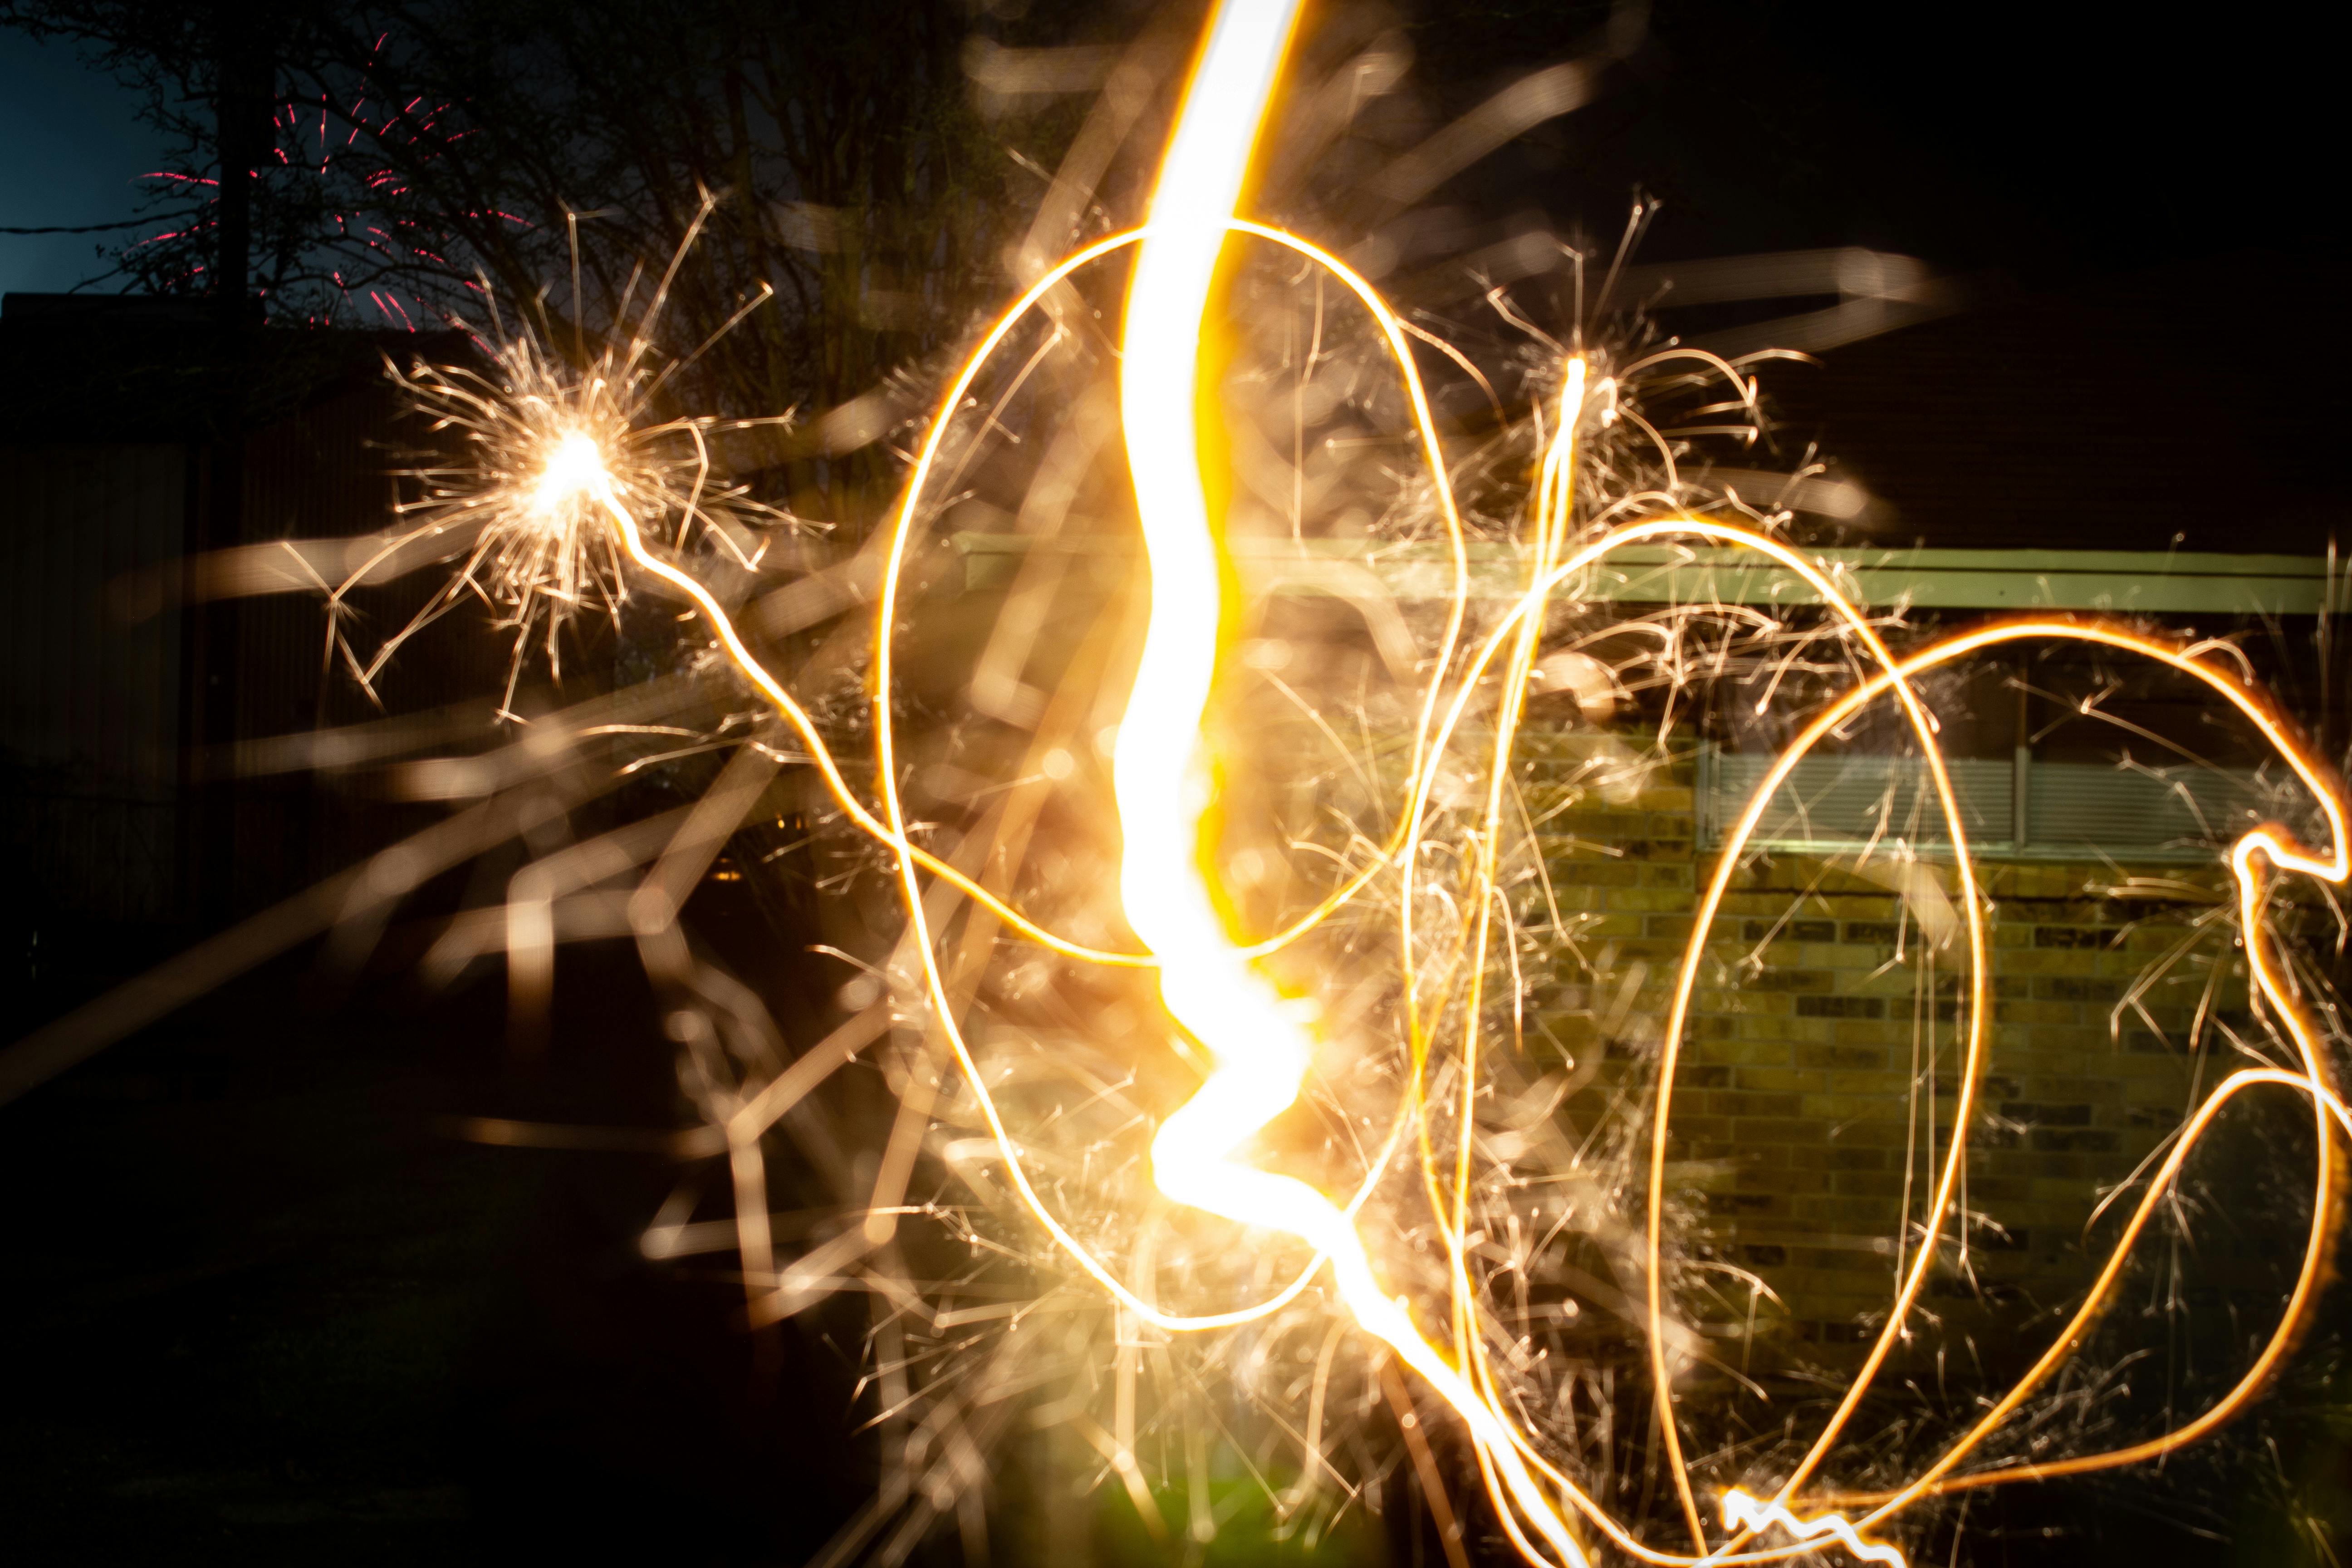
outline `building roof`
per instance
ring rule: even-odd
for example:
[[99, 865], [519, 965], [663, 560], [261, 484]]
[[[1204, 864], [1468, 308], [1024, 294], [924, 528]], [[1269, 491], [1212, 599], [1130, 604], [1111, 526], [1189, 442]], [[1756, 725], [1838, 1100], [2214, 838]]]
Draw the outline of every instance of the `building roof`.
[[232, 422], [252, 428], [276, 423], [321, 397], [381, 376], [384, 355], [452, 357], [468, 353], [463, 335], [256, 325], [231, 342], [223, 338], [210, 300], [182, 297], [60, 295], [11, 292], [0, 298], [0, 431], [10, 443], [210, 440]]

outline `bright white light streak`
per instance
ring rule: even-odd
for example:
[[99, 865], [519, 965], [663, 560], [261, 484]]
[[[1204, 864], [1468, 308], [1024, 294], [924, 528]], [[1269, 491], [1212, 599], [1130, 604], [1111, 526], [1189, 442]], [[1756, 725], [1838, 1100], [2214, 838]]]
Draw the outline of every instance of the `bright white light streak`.
[[1216, 1065], [1199, 1091], [1163, 1124], [1153, 1143], [1154, 1180], [1171, 1198], [1241, 1223], [1288, 1231], [1328, 1256], [1336, 1285], [1359, 1323], [1390, 1346], [1455, 1408], [1522, 1514], [1571, 1568], [1590, 1561], [1557, 1508], [1527, 1468], [1508, 1428], [1413, 1322], [1405, 1300], [1383, 1293], [1350, 1216], [1311, 1186], [1235, 1161], [1238, 1150], [1296, 1101], [1312, 1054], [1301, 1005], [1283, 998], [1223, 929], [1202, 870], [1199, 824], [1211, 797], [1200, 728], [1219, 653], [1220, 575], [1198, 447], [1199, 363], [1214, 268], [1296, 17], [1296, 4], [1221, 7], [1189, 89], [1154, 196], [1129, 300], [1121, 374], [1122, 418], [1151, 578], [1150, 627], [1114, 754], [1114, 779], [1123, 839], [1120, 889], [1128, 921], [1157, 956], [1166, 1008], [1211, 1054]]

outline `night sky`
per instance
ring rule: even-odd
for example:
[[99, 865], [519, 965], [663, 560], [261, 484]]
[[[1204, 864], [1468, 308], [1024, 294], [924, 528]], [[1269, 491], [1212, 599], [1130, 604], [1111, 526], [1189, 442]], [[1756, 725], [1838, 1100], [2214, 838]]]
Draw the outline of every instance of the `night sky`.
[[[445, 1135], [450, 1109], [618, 1125], [674, 1096], [667, 1058], [634, 1026], [649, 1007], [625, 963], [565, 991], [555, 1033], [589, 1043], [538, 1079], [508, 1071], [497, 987], [423, 1002], [373, 975], [365, 992], [289, 961], [200, 1003], [18, 1110], [0, 1139], [0, 1185], [38, 1195], [0, 1260], [0, 1295], [24, 1315], [18, 1414], [0, 1423], [0, 1466], [43, 1505], [11, 1510], [22, 1560], [254, 1563], [607, 1560], [625, 1550], [674, 1556], [689, 1521], [697, 1562], [803, 1562], [859, 1484], [833, 1473], [856, 1455], [814, 1410], [847, 1408], [835, 1361], [756, 1369], [728, 1297], [662, 1290], [619, 1245], [665, 1199], [671, 1171], [656, 1161], [482, 1147]], [[1611, 72], [1600, 100], [1500, 152], [1434, 196], [1486, 225], [1533, 222], [1612, 240], [1636, 186], [1663, 199], [1645, 261], [1853, 244], [1912, 254], [1969, 284], [1969, 311], [1843, 352], [1828, 371], [1776, 366], [1771, 387], [1790, 426], [1895, 504], [1880, 544], [2274, 550], [2317, 553], [2339, 530], [2352, 316], [2343, 285], [2338, 51], [2310, 8], [1923, 7], [1771, 0], [1659, 0], [1644, 47]], [[129, 93], [75, 53], [0, 28], [0, 226], [98, 225], [129, 217], [164, 150]], [[1445, 113], [1463, 113], [1522, 73], [1574, 55], [1607, 10], [1578, 0], [1399, 0], [1422, 88]], [[97, 249], [137, 232], [0, 237], [0, 292], [68, 290], [104, 271]], [[720, 887], [697, 906], [718, 942], [768, 931], [746, 892]], [[2107, 1492], [2033, 1493], [2016, 1506], [2077, 1527]], [[772, 1505], [782, 1476], [809, 1507], [804, 1520]]]
[[[2323, 250], [2343, 233], [2339, 184], [2321, 161], [2339, 136], [2333, 48], [2311, 13], [2206, 11], [2197, 17], [2111, 5], [1933, 8], [1853, 5], [1847, 0], [1666, 0], [1654, 8], [1646, 47], [1615, 73], [1601, 100], [1531, 139], [1548, 152], [1533, 164], [1507, 152], [1465, 181], [1486, 204], [1538, 207], [1613, 233], [1624, 190], [1638, 182], [1668, 203], [1645, 250], [1654, 259], [1849, 243], [1908, 251], [1951, 269], [1996, 268], [2044, 284], [2252, 247]], [[1451, 109], [1465, 109], [1533, 64], [1566, 56], [1595, 26], [1597, 8], [1512, 0], [1420, 6], [1417, 76]]]
[[[0, 226], [91, 226], [135, 216], [139, 176], [158, 167], [164, 150], [160, 136], [137, 121], [138, 100], [107, 76], [86, 68], [70, 44], [38, 44], [15, 30], [0, 29]], [[93, 253], [100, 244], [119, 242], [122, 235], [88, 234], [32, 236], [0, 235], [0, 292], [68, 290], [104, 269], [105, 263]]]
[[[1609, 72], [1598, 100], [1509, 144], [1433, 194], [1475, 236], [1539, 226], [1598, 249], [1612, 246], [1636, 189], [1663, 202], [1637, 258], [1649, 263], [1851, 244], [1915, 255], [1963, 286], [1964, 315], [1844, 353], [1838, 377], [1774, 377], [1793, 445], [1812, 441], [1890, 505], [1870, 545], [2081, 546], [2321, 552], [2336, 531], [2335, 475], [2324, 454], [2352, 413], [2352, 390], [2312, 369], [2352, 354], [2352, 307], [2340, 284], [2344, 209], [2323, 159], [2336, 139], [2329, 38], [2284, 13], [2174, 16], [2100, 6], [1930, 12], [1822, 0], [1661, 0], [1637, 51]], [[163, 157], [132, 96], [63, 46], [0, 34], [0, 226], [100, 224], [131, 216], [140, 177]], [[1570, 0], [1407, 0], [1395, 14], [1412, 37], [1415, 83], [1442, 114], [1461, 114], [1532, 68], [1591, 50], [1609, 7]], [[117, 288], [97, 250], [131, 232], [0, 237], [0, 291]], [[1968, 474], [1933, 458], [1941, 427], [1995, 428]], [[1888, 392], [1933, 381], [1937, 408], [1904, 416]], [[1087, 36], [1131, 32], [1131, 7], [1111, 4]], [[1897, 453], [1873, 432], [1893, 417], [1905, 426]], [[2042, 518], [2063, 514], [2073, 536], [2053, 542]]]
[[[2111, 6], [1918, 10], [1810, 0], [1741, 5], [1669, 0], [1655, 8], [1647, 47], [1612, 79], [1602, 101], [1549, 128], [1517, 153], [1507, 151], [1440, 195], [1496, 210], [1540, 209], [1557, 223], [1612, 229], [1626, 191], [1637, 182], [1668, 202], [1646, 249], [1653, 259], [1843, 243], [1906, 250], [1950, 268], [1996, 268], [2030, 281], [2074, 282], [2091, 275], [2249, 249], [2327, 250], [2344, 228], [2339, 190], [2320, 162], [2338, 135], [2322, 13], [2207, 11], [2200, 18]], [[0, 226], [96, 224], [131, 216], [136, 176], [154, 167], [163, 150], [127, 91], [82, 63], [72, 47], [0, 34]], [[1565, 57], [1594, 28], [1599, 8], [1544, 0], [1466, 0], [1411, 7], [1420, 82], [1449, 109], [1465, 109], [1530, 67]], [[67, 289], [97, 272], [96, 236], [0, 237], [0, 290]]]

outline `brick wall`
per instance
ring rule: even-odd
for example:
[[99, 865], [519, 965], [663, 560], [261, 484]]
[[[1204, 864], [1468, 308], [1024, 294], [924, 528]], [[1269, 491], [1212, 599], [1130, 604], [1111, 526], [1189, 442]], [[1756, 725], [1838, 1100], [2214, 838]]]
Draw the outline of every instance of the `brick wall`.
[[[1951, 865], [1899, 861], [1883, 852], [1860, 869], [1793, 855], [1755, 860], [1736, 876], [1707, 944], [1675, 1093], [1669, 1176], [1691, 1254], [1754, 1273], [1782, 1300], [1759, 1298], [1727, 1268], [1696, 1315], [1727, 1338], [1747, 1329], [1805, 1359], [1835, 1363], [1860, 1352], [1891, 1300], [1906, 1204], [1916, 1225], [1948, 1137], [1963, 1050], [1958, 1013], [1968, 962]], [[1966, 1180], [1973, 1224], [1966, 1268], [1948, 1247], [1925, 1302], [1952, 1342], [1966, 1332], [1990, 1362], [2007, 1359], [2005, 1330], [2079, 1295], [2097, 1264], [2081, 1237], [2099, 1197], [2138, 1167], [2192, 1104], [2201, 1065], [2185, 1044], [2216, 960], [2228, 967], [2210, 998], [2206, 1054], [2227, 1050], [2220, 1027], [2253, 1039], [2242, 969], [2213, 901], [2226, 877], [2219, 866], [2141, 868], [2169, 886], [2127, 900], [2103, 893], [2133, 868], [1979, 858], [1990, 913], [1993, 1009]], [[1517, 886], [1517, 905], [1532, 921], [1558, 909], [1564, 932], [1530, 985], [1522, 1020], [1535, 1049], [1560, 1051], [1583, 1082], [1565, 1113], [1595, 1120], [1653, 1080], [1670, 988], [1713, 856], [1695, 845], [1691, 751], [1643, 769], [1604, 736], [1538, 739], [1523, 781], [1548, 879]], [[2187, 940], [2194, 952], [2127, 1007], [2136, 980]], [[2209, 1084], [2227, 1064], [2204, 1063]]]

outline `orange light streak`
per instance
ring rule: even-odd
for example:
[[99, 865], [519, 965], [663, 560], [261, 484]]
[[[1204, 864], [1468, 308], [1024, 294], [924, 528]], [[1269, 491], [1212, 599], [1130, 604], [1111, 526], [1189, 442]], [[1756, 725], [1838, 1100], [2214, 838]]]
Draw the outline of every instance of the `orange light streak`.
[[[1578, 1521], [1631, 1556], [1662, 1566], [1778, 1562], [1835, 1542], [1859, 1559], [1902, 1564], [1898, 1549], [1862, 1535], [1937, 1493], [2133, 1463], [2193, 1441], [2243, 1406], [2275, 1368], [2313, 1304], [2336, 1215], [2333, 1121], [2352, 1128], [2311, 1024], [2276, 965], [2263, 915], [2273, 870], [2347, 881], [2346, 811], [2336, 782], [2256, 693], [2192, 653], [2111, 626], [2041, 618], [1987, 626], [1898, 658], [1822, 567], [1765, 532], [1698, 516], [1667, 516], [1622, 524], [1571, 551], [1579, 434], [1595, 393], [1581, 357], [1564, 364], [1558, 427], [1541, 460], [1528, 538], [1529, 584], [1506, 616], [1454, 667], [1469, 595], [1463, 538], [1437, 434], [1402, 322], [1370, 285], [1314, 244], [1233, 215], [1296, 16], [1296, 4], [1221, 6], [1191, 81], [1144, 229], [1104, 238], [1051, 268], [995, 321], [942, 396], [894, 517], [875, 637], [878, 812], [854, 793], [807, 712], [758, 659], [708, 588], [649, 547], [593, 432], [563, 432], [543, 450], [532, 500], [551, 511], [585, 500], [604, 512], [627, 560], [690, 599], [734, 665], [795, 731], [849, 821], [893, 850], [935, 1020], [965, 1073], [1022, 1201], [1076, 1265], [1143, 1321], [1171, 1331], [1214, 1330], [1263, 1317], [1297, 1296], [1326, 1268], [1352, 1320], [1422, 1377], [1465, 1424], [1501, 1526], [1532, 1563], [1591, 1562]], [[1754, 550], [1802, 579], [1879, 668], [1817, 714], [1773, 766], [1727, 837], [1675, 977], [1652, 1131], [1646, 1228], [1648, 1342], [1664, 1447], [1696, 1550], [1674, 1553], [1643, 1543], [1546, 1458], [1511, 1414], [1479, 1331], [1465, 1245], [1472, 1173], [1471, 1098], [1506, 774], [1548, 605], [1576, 576], [1623, 545], [1691, 538]], [[1855, 1500], [1868, 1514], [1800, 1516], [1797, 1503], [1895, 1345], [1926, 1279], [1965, 1163], [1968, 1125], [1985, 1062], [1990, 960], [1984, 910], [1948, 771], [1912, 678], [1990, 647], [2028, 637], [2087, 641], [2147, 657], [2210, 686], [2284, 756], [2327, 817], [2331, 848], [2323, 856], [2272, 824], [2239, 837], [2228, 855], [2252, 985], [2285, 1026], [2305, 1069], [2246, 1068], [2226, 1079], [2189, 1118], [2076, 1315], [2032, 1370], [1906, 1488]], [[1953, 842], [1970, 962], [1962, 1086], [1921, 1244], [1861, 1371], [1804, 1457], [1768, 1500], [1733, 1489], [1718, 1504], [1730, 1538], [1711, 1547], [1674, 1418], [1664, 1320], [1662, 1205], [1675, 1076], [1709, 927], [1771, 796], [1814, 745], [1866, 704], [1891, 694], [1917, 738]], [[1452, 546], [1454, 576], [1444, 640], [1419, 712], [1405, 814], [1382, 852], [1295, 923], [1254, 943], [1224, 929], [1199, 843], [1213, 776], [1200, 726], [1220, 657], [1218, 563], [1194, 431], [1202, 320], [1218, 257], [1232, 231], [1292, 247], [1348, 285], [1378, 322], [1397, 361]], [[1134, 686], [1114, 757], [1123, 910], [1147, 952], [1108, 952], [1054, 933], [914, 842], [896, 781], [891, 643], [908, 550], [950, 419], [997, 347], [1051, 289], [1090, 262], [1139, 243], [1128, 303], [1121, 388], [1127, 449], [1150, 571], [1150, 619]], [[1081, 963], [1156, 968], [1164, 1005], [1213, 1064], [1196, 1093], [1165, 1119], [1151, 1144], [1155, 1182], [1170, 1198], [1234, 1222], [1295, 1236], [1314, 1256], [1279, 1293], [1223, 1313], [1171, 1314], [1118, 1279], [1043, 1201], [955, 1018], [923, 901], [925, 874], [942, 879], [1025, 938]], [[2282, 1321], [2248, 1373], [2215, 1407], [2157, 1440], [2049, 1463], [1955, 1474], [2077, 1346], [2198, 1138], [2235, 1095], [2261, 1085], [2308, 1093], [2320, 1135], [2311, 1239]], [[1381, 1286], [1356, 1223], [1387, 1156], [1346, 1203], [1248, 1162], [1250, 1141], [1296, 1103], [1313, 1055], [1311, 1004], [1282, 994], [1254, 962], [1312, 930], [1391, 868], [1405, 884], [1399, 948], [1414, 1068], [1408, 1107], [1448, 1251], [1447, 1345], [1423, 1332], [1412, 1303]], [[1453, 1170], [1439, 1183], [1422, 1072], [1438, 1042], [1423, 1019], [1411, 885], [1438, 776], [1438, 763], [1499, 664], [1491, 769], [1469, 891], [1462, 1090]], [[1787, 1542], [1748, 1548], [1768, 1529]]]

